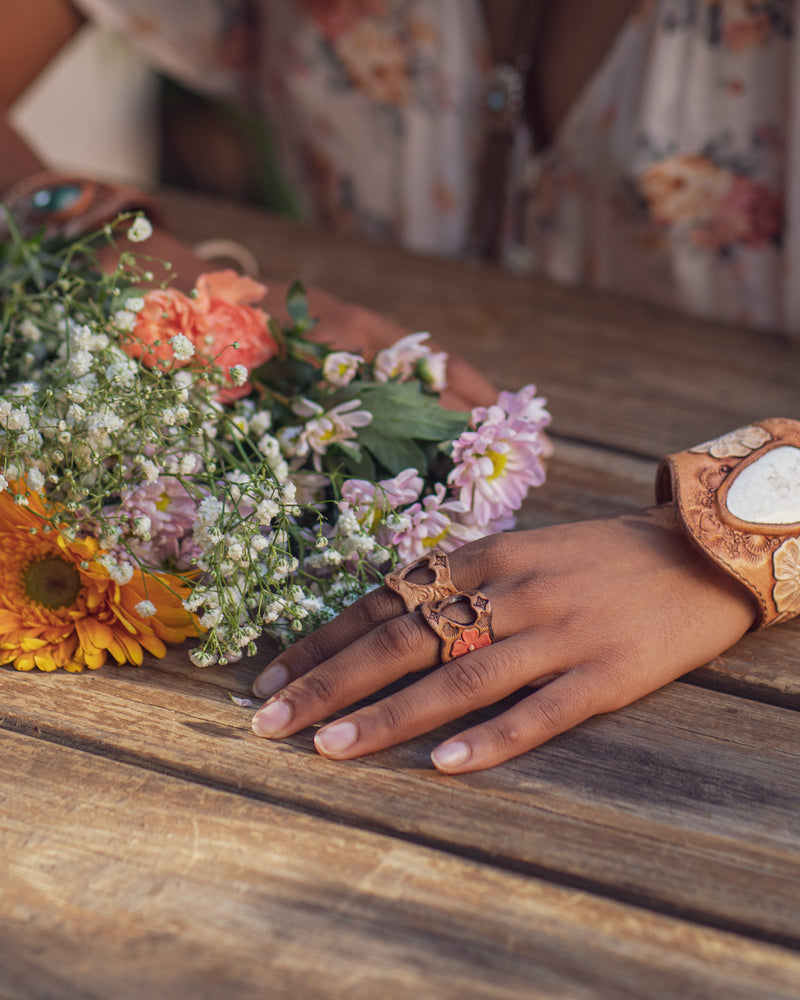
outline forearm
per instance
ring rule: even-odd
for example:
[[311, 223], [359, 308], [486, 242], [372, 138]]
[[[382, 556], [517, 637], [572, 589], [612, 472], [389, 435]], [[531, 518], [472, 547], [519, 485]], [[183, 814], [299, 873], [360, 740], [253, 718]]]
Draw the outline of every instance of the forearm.
[[15, 131], [8, 120], [8, 111], [58, 52], [77, 32], [84, 19], [67, 0], [27, 0], [6, 5], [3, 12], [3, 29], [0, 35], [0, 193], [21, 178], [42, 167], [42, 161]]
[[0, 109], [7, 111], [58, 52], [74, 35], [84, 22], [83, 16], [66, 0], [19, 0], [3, 5], [3, 22], [0, 34]]

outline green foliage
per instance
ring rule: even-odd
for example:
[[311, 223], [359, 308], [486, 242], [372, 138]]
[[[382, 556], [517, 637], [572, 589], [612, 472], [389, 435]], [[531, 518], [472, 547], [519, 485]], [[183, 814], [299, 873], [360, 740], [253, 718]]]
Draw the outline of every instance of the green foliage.
[[370, 412], [373, 418], [371, 423], [359, 431], [358, 438], [359, 444], [372, 455], [375, 461], [393, 476], [410, 466], [415, 468], [424, 476], [428, 473], [430, 461], [428, 443], [439, 444], [453, 440], [466, 428], [469, 414], [445, 410], [435, 397], [425, 392], [419, 382], [360, 383], [357, 393], [353, 391], [351, 398], [359, 397], [361, 408]]
[[261, 396], [269, 398], [277, 423], [291, 422], [291, 400], [305, 397], [327, 408], [358, 398], [359, 407], [372, 415], [371, 424], [358, 430], [356, 442], [337, 443], [331, 447], [325, 462], [326, 471], [371, 480], [395, 475], [412, 466], [425, 478], [434, 462], [441, 465], [441, 447], [460, 435], [467, 426], [469, 414], [447, 410], [441, 406], [436, 395], [427, 390], [420, 381], [373, 381], [371, 364], [363, 363], [360, 378], [331, 396], [330, 387], [323, 381], [321, 372], [326, 357], [333, 352], [330, 347], [307, 340], [306, 335], [315, 322], [310, 316], [303, 286], [296, 281], [289, 290], [287, 301], [290, 323], [282, 327], [272, 324], [271, 331], [279, 347], [279, 354], [251, 373], [251, 382]]

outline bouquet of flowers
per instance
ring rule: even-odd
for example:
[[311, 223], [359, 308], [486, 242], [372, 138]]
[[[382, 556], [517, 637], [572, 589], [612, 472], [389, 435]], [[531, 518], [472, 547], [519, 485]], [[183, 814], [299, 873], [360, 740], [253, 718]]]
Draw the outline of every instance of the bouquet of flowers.
[[[533, 386], [499, 396], [497, 405], [464, 414], [445, 410], [437, 399], [446, 382], [446, 355], [430, 351], [426, 334], [411, 334], [371, 359], [321, 346], [306, 337], [312, 325], [301, 286], [293, 287], [288, 298], [289, 323], [280, 327], [258, 306], [267, 288], [231, 271], [203, 274], [191, 295], [154, 284], [148, 258], [126, 243], [115, 271], [103, 274], [95, 258], [98, 240], [115, 238], [115, 226], [67, 244], [21, 237], [9, 217], [10, 239], [0, 246], [0, 660], [21, 670], [94, 669], [108, 661], [140, 664], [145, 653], [163, 657], [168, 643], [196, 640], [190, 657], [197, 666], [230, 663], [254, 651], [262, 633], [285, 642], [320, 625], [380, 581], [383, 573], [435, 546], [446, 550], [510, 525], [529, 488], [543, 482], [541, 430], [550, 419]], [[149, 222], [139, 215], [121, 238], [137, 244], [150, 236]]]

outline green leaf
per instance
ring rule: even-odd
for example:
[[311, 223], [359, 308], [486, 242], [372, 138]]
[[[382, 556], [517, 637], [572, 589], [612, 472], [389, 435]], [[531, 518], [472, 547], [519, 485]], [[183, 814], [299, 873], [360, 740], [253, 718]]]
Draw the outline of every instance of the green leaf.
[[341, 467], [339, 471], [343, 471], [347, 478], [356, 478], [376, 481], [379, 477], [376, 472], [375, 463], [366, 448], [361, 448], [359, 457], [357, 459], [353, 456], [348, 454], [343, 462], [340, 463]]
[[324, 469], [333, 482], [340, 483], [343, 479], [354, 478], [367, 479], [375, 482], [380, 477], [376, 475], [375, 463], [365, 448], [352, 448], [342, 447], [342, 443], [338, 443], [327, 452], [323, 459]]
[[417, 443], [412, 440], [395, 436], [388, 436], [377, 431], [371, 425], [360, 430], [358, 439], [364, 450], [372, 454], [378, 463], [384, 467], [391, 475], [396, 475], [408, 468], [416, 468], [423, 476], [427, 473], [428, 463], [424, 452]]
[[309, 313], [305, 289], [301, 282], [295, 281], [291, 286], [287, 294], [286, 304], [289, 315], [296, 329], [300, 332], [305, 332], [313, 327], [315, 323]]
[[349, 398], [358, 398], [361, 408], [371, 413], [373, 418], [370, 424], [358, 431], [358, 443], [373, 456], [377, 463], [393, 475], [413, 466], [423, 475], [428, 473], [429, 457], [422, 445], [431, 442], [440, 443], [447, 442], [458, 436], [467, 425], [468, 414], [449, 411], [440, 406], [436, 398], [424, 392], [418, 382], [404, 383], [356, 383], [336, 396], [336, 401], [341, 402]]
[[441, 442], [451, 440], [459, 435], [467, 426], [469, 414], [447, 410], [440, 405], [436, 397], [424, 392], [419, 382], [397, 383], [390, 382], [355, 385], [348, 398], [358, 398], [362, 407], [374, 416], [369, 428], [387, 437]]
[[276, 356], [250, 372], [250, 382], [258, 388], [263, 387], [274, 395], [280, 395], [287, 399], [297, 395], [302, 396], [309, 395], [312, 388], [319, 379], [319, 372], [317, 367], [305, 361]]
[[362, 450], [359, 444], [351, 441], [341, 441], [336, 444], [336, 447], [340, 450], [352, 461], [357, 463], [360, 462], [362, 454]]

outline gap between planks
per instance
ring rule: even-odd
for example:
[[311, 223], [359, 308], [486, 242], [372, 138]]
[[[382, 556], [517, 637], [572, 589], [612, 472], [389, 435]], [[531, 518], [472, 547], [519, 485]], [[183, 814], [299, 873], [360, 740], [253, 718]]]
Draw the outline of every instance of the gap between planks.
[[501, 871], [535, 878], [545, 883], [586, 893], [590, 895], [714, 930], [737, 935], [796, 953], [800, 951], [800, 935], [770, 931], [748, 921], [732, 919], [696, 906], [678, 905], [654, 892], [637, 891], [587, 876], [581, 876], [477, 846], [449, 841], [440, 836], [419, 832], [413, 833], [356, 812], [348, 812], [338, 805], [335, 813], [308, 800], [301, 802], [285, 794], [275, 794], [210, 775], [205, 771], [119, 747], [104, 741], [76, 735], [47, 725], [28, 725], [16, 722], [6, 714], [0, 721], [0, 728], [17, 735], [64, 747], [218, 791], [225, 792], [330, 822], [341, 827], [378, 834], [401, 842], [428, 849]]
[[160, 776], [139, 777], [128, 765], [107, 761], [97, 766], [80, 753], [30, 745], [25, 737], [7, 735], [2, 741], [10, 766], [0, 789], [7, 801], [2, 820], [6, 859], [2, 945], [5, 952], [3, 995], [11, 998], [97, 996], [177, 998], [247, 996], [293, 997], [317, 995], [352, 1000], [414, 996], [510, 999], [557, 996], [638, 1000], [639, 996], [709, 1000], [714, 996], [792, 1000], [800, 966], [797, 956], [757, 943], [502, 872], [360, 831], [342, 831], [311, 817], [283, 817], [282, 811]]

